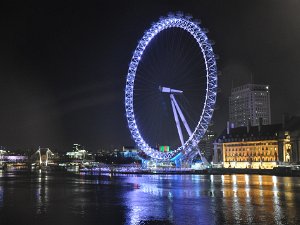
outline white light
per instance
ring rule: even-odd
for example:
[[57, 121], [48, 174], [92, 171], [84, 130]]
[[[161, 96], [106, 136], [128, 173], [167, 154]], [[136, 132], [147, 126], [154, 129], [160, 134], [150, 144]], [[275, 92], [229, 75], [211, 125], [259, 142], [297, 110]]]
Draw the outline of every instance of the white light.
[[237, 179], [236, 175], [233, 175], [232, 178], [234, 185], [236, 185]]
[[249, 185], [249, 174], [248, 176], [246, 173], [245, 178], [246, 185]]

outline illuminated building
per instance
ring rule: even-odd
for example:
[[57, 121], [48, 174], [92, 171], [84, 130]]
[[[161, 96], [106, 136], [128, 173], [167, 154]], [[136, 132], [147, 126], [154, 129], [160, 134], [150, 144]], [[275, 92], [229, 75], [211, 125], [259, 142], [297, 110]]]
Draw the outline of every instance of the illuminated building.
[[121, 150], [120, 152], [121, 156], [126, 158], [130, 158], [139, 159], [138, 156], [138, 149], [133, 147], [134, 146], [123, 146], [122, 152]]
[[77, 144], [73, 144], [72, 151], [73, 152], [67, 152], [66, 155], [69, 159], [80, 160], [85, 160], [91, 158], [92, 158], [92, 154], [85, 150], [81, 145]]
[[250, 122], [253, 126], [257, 126], [259, 123], [259, 119], [262, 118], [262, 124], [264, 125], [271, 124], [270, 98], [270, 91], [268, 85], [248, 84], [242, 86], [238, 87], [232, 89], [231, 95], [229, 98], [229, 120], [231, 124], [235, 127], [246, 126]]
[[270, 169], [278, 165], [286, 165], [292, 163], [296, 163], [300, 161], [300, 117], [293, 117], [286, 123], [281, 124], [263, 125], [261, 123], [257, 126], [252, 126], [232, 128], [228, 126], [214, 143], [214, 163], [222, 162], [225, 168], [255, 168]]
[[298, 163], [299, 165], [300, 159], [300, 117], [298, 116], [289, 117], [288, 115], [284, 115], [283, 117], [283, 121], [282, 126], [283, 126], [283, 130], [281, 133], [279, 141], [279, 149], [283, 149], [279, 153], [279, 157], [283, 162], [294, 163]]
[[23, 155], [15, 154], [9, 151], [5, 150], [3, 149], [5, 148], [1, 148], [0, 151], [0, 162], [13, 163], [20, 163], [27, 162], [28, 158], [27, 156]]

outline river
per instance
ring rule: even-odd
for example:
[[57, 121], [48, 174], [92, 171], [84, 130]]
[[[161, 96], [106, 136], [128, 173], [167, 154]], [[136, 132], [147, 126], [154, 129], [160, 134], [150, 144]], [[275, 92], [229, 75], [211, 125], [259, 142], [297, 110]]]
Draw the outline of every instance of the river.
[[166, 224], [191, 225], [202, 224], [206, 225], [215, 224], [300, 224], [300, 177], [285, 177], [250, 175], [121, 175], [78, 173], [35, 171], [0, 171], [0, 225], [7, 225], [23, 224], [28, 225], [64, 225], [117, 224], [139, 225]]

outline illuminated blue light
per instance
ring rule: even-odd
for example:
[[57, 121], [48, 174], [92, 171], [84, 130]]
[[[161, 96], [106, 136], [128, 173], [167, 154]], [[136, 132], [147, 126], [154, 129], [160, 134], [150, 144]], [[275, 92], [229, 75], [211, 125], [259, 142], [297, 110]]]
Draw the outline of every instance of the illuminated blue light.
[[[161, 18], [158, 22], [153, 24], [148, 31], [145, 32], [134, 52], [127, 74], [125, 92], [125, 107], [129, 130], [135, 142], [140, 148], [140, 150], [145, 152], [149, 156], [155, 159], [166, 160], [174, 160], [180, 158], [182, 155], [187, 154], [192, 151], [192, 147], [201, 140], [207, 129], [213, 114], [216, 101], [217, 85], [217, 72], [216, 59], [211, 44], [206, 35], [208, 31], [207, 29], [202, 29], [197, 21], [193, 22], [191, 16], [186, 17], [182, 14], [173, 15], [172, 13], [166, 18]], [[150, 147], [141, 136], [134, 118], [133, 99], [134, 82], [137, 68], [144, 51], [154, 36], [163, 30], [169, 28], [180, 28], [186, 31], [191, 35], [192, 35], [198, 44], [202, 52], [205, 61], [207, 82], [206, 95], [202, 113], [199, 121], [194, 131], [187, 141], [184, 144], [173, 151], [169, 152], [160, 152]]]

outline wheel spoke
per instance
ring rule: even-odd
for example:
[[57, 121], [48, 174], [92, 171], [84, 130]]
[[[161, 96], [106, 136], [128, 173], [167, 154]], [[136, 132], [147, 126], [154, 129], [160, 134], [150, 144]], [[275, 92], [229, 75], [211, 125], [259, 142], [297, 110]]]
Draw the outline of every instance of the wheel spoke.
[[[130, 63], [126, 80], [125, 95], [125, 107], [128, 124], [131, 134], [138, 148], [152, 158], [159, 160], [170, 160], [176, 156], [179, 152], [188, 155], [198, 143], [205, 133], [212, 116], [214, 107], [216, 101], [217, 81], [217, 70], [215, 56], [210, 43], [205, 33], [197, 23], [192, 21], [190, 17], [186, 17], [182, 15], [166, 17], [155, 23], [145, 33], [134, 52]], [[187, 115], [187, 119], [193, 124], [195, 124], [195, 128], [188, 137], [186, 142], [178, 147], [173, 153], [166, 153], [158, 152], [154, 145], [153, 147], [145, 140], [149, 138], [141, 135], [152, 129], [156, 130], [154, 140], [160, 140], [159, 130], [162, 130], [167, 135], [173, 132], [162, 129], [162, 123], [156, 129], [151, 115], [144, 118], [135, 115], [139, 111], [139, 107], [143, 108], [142, 104], [137, 101], [147, 102], [150, 99], [157, 104], [146, 106], [145, 108], [153, 112], [160, 113], [158, 106], [162, 104], [168, 112], [172, 112], [170, 106], [164, 106], [164, 101], [158, 90], [158, 85], [165, 85], [156, 80], [154, 75], [161, 73], [164, 74], [172, 73], [173, 70], [183, 75], [173, 78], [174, 90], [178, 85], [191, 87], [187, 94], [188, 96], [182, 104], [177, 104], [173, 111], [178, 110], [181, 120], [185, 120], [183, 115]], [[161, 54], [156, 51], [150, 52], [146, 50], [150, 42], [160, 43], [157, 39], [157, 35], [163, 31], [167, 31], [171, 34], [171, 38], [166, 40], [167, 45], [160, 45], [159, 47], [174, 52], [179, 52], [179, 54], [173, 54], [172, 62], [167, 58], [168, 64], [168, 70], [164, 67], [160, 68], [148, 65], [157, 63], [154, 58]], [[176, 44], [176, 40], [181, 41], [185, 33], [189, 33], [192, 40], [196, 41], [198, 48], [191, 48], [192, 53], [204, 58], [205, 68], [206, 73], [199, 75], [200, 82], [190, 78], [190, 70], [199, 66], [199, 62], [184, 51], [184, 46]], [[205, 87], [206, 92], [202, 110], [199, 116], [199, 121], [193, 120], [193, 115], [197, 114], [189, 102], [190, 99], [198, 96], [196, 92], [201, 86]], [[146, 123], [146, 127], [140, 130], [136, 121]], [[177, 38], [172, 33], [172, 28], [181, 30]], [[147, 88], [135, 87], [135, 82], [139, 82], [144, 85], [149, 85]], [[150, 58], [150, 64], [142, 61], [143, 54]], [[183, 68], [178, 69], [175, 67], [185, 61]], [[173, 138], [165, 137], [169, 141]], [[163, 118], [163, 111], [160, 116]], [[185, 127], [187, 122], [185, 121]]]

